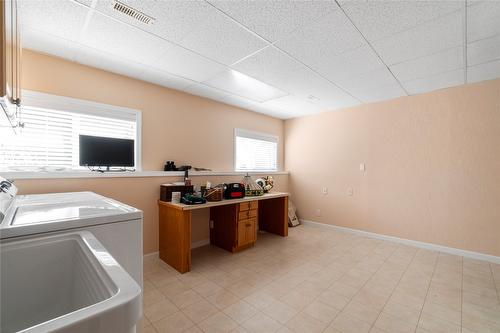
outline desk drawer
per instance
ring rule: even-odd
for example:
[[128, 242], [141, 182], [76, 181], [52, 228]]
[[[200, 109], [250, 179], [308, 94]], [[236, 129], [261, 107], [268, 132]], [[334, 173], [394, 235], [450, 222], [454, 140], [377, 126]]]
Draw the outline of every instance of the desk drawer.
[[252, 210], [241, 211], [239, 212], [238, 217], [238, 221], [239, 221], [251, 218], [256, 218], [257, 216], [257, 209], [250, 209]]
[[253, 209], [257, 209], [258, 207], [258, 201], [250, 201], [246, 202], [243, 202], [239, 204], [239, 212]]

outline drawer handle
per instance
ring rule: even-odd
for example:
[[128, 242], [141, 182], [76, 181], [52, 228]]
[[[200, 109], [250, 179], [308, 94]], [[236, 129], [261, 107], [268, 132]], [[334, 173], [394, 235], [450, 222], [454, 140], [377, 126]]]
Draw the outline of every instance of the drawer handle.
[[246, 227], [251, 227], [251, 224], [246, 224]]

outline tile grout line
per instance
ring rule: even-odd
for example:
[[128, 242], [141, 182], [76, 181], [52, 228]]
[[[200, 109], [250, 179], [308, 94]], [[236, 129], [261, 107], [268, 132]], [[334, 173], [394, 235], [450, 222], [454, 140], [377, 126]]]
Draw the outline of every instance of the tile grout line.
[[[334, 307], [327, 304], [324, 305], [326, 305], [335, 309], [335, 310], [339, 310], [337, 314], [327, 323], [325, 328], [322, 332], [326, 330], [332, 323], [335, 319], [343, 310], [350, 302], [359, 291], [358, 289], [358, 292], [352, 296], [351, 300], [341, 309], [338, 309]], [[318, 300], [318, 298], [322, 295], [320, 294], [312, 299], [312, 300], [309, 304], [299, 311], [288, 320], [287, 323], [297, 317], [299, 313], [303, 312], [304, 309], [311, 304], [317, 300], [322, 303], [324, 303]], [[337, 282], [344, 277], [347, 273], [349, 271], [355, 267], [352, 267], [329, 285], [325, 290], [325, 291], [329, 289], [333, 284]], [[360, 289], [370, 280], [369, 278], [363, 285]], [[344, 250], [343, 255], [345, 255], [348, 250]], [[272, 317], [270, 318], [276, 321], [280, 324], [282, 324]], [[267, 316], [265, 313], [264, 313], [259, 309], [257, 310]], [[287, 327], [286, 323], [281, 326]], [[353, 248], [356, 246], [352, 246], [349, 250]], [[281, 302], [281, 300], [280, 299], [276, 300]], [[332, 247], [334, 248], [338, 245], [334, 246]], [[287, 305], [286, 303], [283, 304]], [[373, 273], [374, 274], [377, 272]]]
[[[293, 319], [297, 317], [300, 312], [301, 312], [308, 306], [317, 300], [321, 295], [321, 294], [315, 297], [314, 297], [312, 301], [306, 306], [295, 314], [287, 321], [287, 323]], [[332, 319], [332, 320], [328, 322], [324, 330], [323, 331], [327, 329], [335, 319], [342, 310], [340, 310]], [[325, 290], [328, 290], [331, 286], [332, 285], [338, 281], [348, 273], [346, 272], [343, 274], [337, 279], [328, 286]], [[271, 317], [270, 318], [281, 324], [280, 322], [279, 322], [275, 319]], [[288, 328], [286, 324], [286, 323], [281, 326]], [[257, 310], [267, 316], [265, 313], [264, 313], [259, 309]], [[337, 310], [339, 310], [327, 304], [325, 304]], [[352, 246], [349, 250], [355, 247], [356, 246]], [[334, 248], [338, 246], [338, 245], [331, 247]], [[288, 306], [289, 305], [283, 302], [281, 303], [283, 303]], [[282, 302], [280, 301], [282, 300], [278, 299], [276, 300]], [[344, 255], [347, 250], [342, 254]], [[322, 303], [324, 302], [318, 301]], [[347, 306], [348, 302], [346, 305]]]
[[372, 325], [370, 329], [370, 330], [374, 328], [376, 323], [380, 317], [380, 316], [383, 312], [383, 310], [389, 301], [397, 287], [400, 283], [403, 278], [404, 274], [408, 271], [408, 269], [413, 262], [417, 254], [420, 250], [421, 249], [416, 249], [416, 250], [412, 258], [408, 264], [405, 270], [402, 274], [394, 288], [387, 299], [373, 324]]
[[[490, 271], [491, 272], [494, 284], [497, 295], [497, 298], [500, 304], [500, 291], [497, 285], [497, 279], [495, 278], [495, 274], [493, 272], [492, 263], [489, 263]], [[500, 282], [499, 280], [498, 282]]]
[[[361, 290], [373, 277], [377, 272], [381, 270], [382, 266], [386, 263], [389, 258], [393, 256], [397, 249], [401, 247], [399, 244], [387, 258], [385, 258], [383, 262], [378, 269], [374, 272], [373, 272], [371, 276], [359, 289], [350, 299], [348, 303], [336, 314], [330, 322], [328, 326], [321, 332], [323, 332], [329, 327], [338, 316], [352, 301], [356, 295], [358, 295]], [[339, 280], [348, 273], [346, 271], [339, 279]], [[387, 241], [382, 241], [381, 245], [382, 244], [383, 244]], [[370, 328], [370, 330], [373, 326], [373, 323]]]
[[424, 306], [425, 306], [425, 303], [429, 294], [430, 289], [432, 282], [432, 280], [434, 276], [438, 262], [439, 258], [439, 254], [442, 252], [438, 252], [437, 251], [438, 255], [435, 261], [433, 271], [430, 279], [429, 286], [428, 286], [424, 300], [424, 302], [420, 311], [419, 317], [417, 323], [417, 325], [415, 329], [415, 332], [417, 332], [422, 315]]

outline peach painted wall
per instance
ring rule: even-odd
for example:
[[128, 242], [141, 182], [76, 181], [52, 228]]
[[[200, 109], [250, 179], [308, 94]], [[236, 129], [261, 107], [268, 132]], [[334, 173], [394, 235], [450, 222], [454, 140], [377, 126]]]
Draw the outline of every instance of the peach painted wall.
[[[279, 136], [279, 168], [283, 167], [283, 133], [284, 121], [200, 97], [81, 65], [61, 59], [24, 50], [23, 57], [22, 85], [24, 89], [138, 109], [142, 111], [142, 170], [162, 170], [165, 160], [175, 160], [177, 165], [186, 164], [208, 168], [218, 171], [233, 171], [233, 136], [235, 127], [273, 134]], [[135, 178], [20, 180], [16, 181], [21, 193], [41, 193], [89, 190], [124, 202], [144, 211], [144, 253], [156, 252], [158, 248], [158, 213], [156, 201], [159, 197], [159, 185], [166, 182], [178, 181], [182, 178], [162, 177], [151, 177], [147, 178]], [[193, 225], [193, 242], [208, 238], [208, 212], [195, 213]], [[198, 185], [208, 180], [214, 183], [225, 181], [239, 181], [242, 177], [194, 177], [193, 182]], [[288, 175], [277, 175], [278, 189], [286, 190]]]
[[[290, 172], [289, 187], [300, 218], [331, 224], [500, 256], [500, 79], [377, 103], [285, 121], [285, 165]], [[366, 163], [366, 172], [360, 172], [360, 163]], [[321, 193], [323, 185], [329, 188], [327, 196]], [[348, 195], [349, 188], [353, 188], [353, 196]], [[321, 216], [317, 216], [317, 209], [321, 209]]]

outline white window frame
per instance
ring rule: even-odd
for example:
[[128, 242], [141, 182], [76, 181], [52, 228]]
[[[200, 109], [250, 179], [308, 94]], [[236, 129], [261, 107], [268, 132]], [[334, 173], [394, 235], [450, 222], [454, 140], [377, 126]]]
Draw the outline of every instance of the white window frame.
[[[236, 172], [250, 172], [248, 173], [257, 172], [278, 172], [280, 169], [280, 164], [279, 160], [280, 152], [279, 136], [267, 133], [260, 132], [239, 128], [235, 128], [233, 138], [233, 170]], [[244, 136], [252, 138], [259, 140], [272, 141], [268, 139], [276, 140], [277, 147], [276, 152], [276, 170], [238, 170], [236, 167], [236, 137], [240, 135], [237, 134], [242, 134], [239, 136]]]
[[[22, 90], [22, 104], [28, 107], [32, 107], [71, 112], [96, 116], [115, 118], [120, 118], [128, 120], [135, 119], [136, 125], [136, 140], [134, 140], [135, 160], [135, 171], [142, 171], [141, 133], [142, 123], [142, 112], [139, 110], [118, 106], [62, 96], [27, 90]], [[20, 116], [22, 120], [22, 110]], [[55, 174], [59, 171], [53, 171]]]

